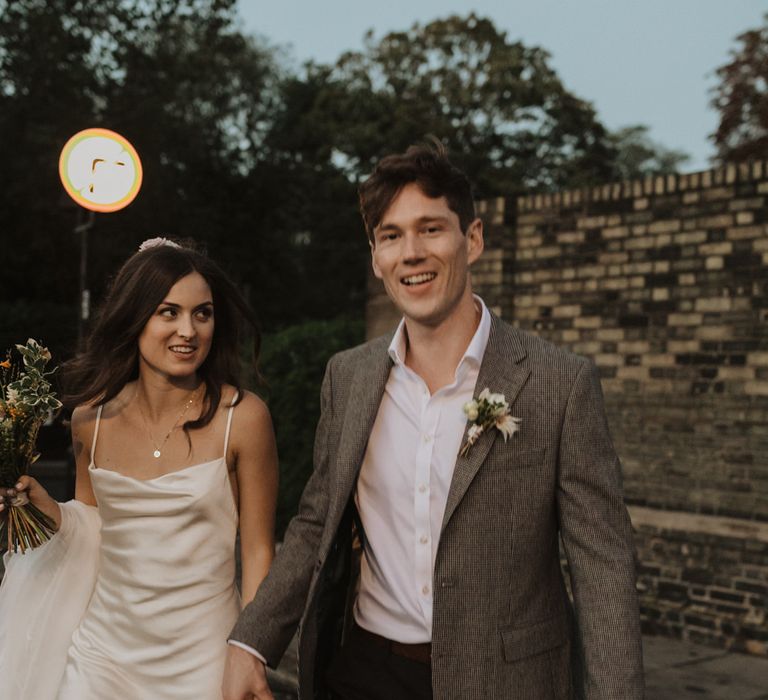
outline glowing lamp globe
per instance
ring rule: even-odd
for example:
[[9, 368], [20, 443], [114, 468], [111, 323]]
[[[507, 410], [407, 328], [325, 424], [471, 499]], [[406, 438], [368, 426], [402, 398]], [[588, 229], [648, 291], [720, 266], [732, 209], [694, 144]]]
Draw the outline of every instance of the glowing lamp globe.
[[79, 132], [69, 139], [62, 150], [59, 161], [59, 172], [62, 183], [67, 193], [79, 205], [94, 212], [113, 212], [128, 206], [138, 194], [142, 181], [142, 167], [138, 154], [129, 141], [116, 132], [101, 128], [90, 128]]

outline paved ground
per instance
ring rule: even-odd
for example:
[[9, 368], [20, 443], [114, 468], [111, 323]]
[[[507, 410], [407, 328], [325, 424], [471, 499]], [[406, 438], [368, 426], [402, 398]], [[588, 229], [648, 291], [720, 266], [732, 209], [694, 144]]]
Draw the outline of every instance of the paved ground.
[[[768, 700], [768, 658], [764, 658], [730, 652], [661, 637], [645, 637], [643, 642], [646, 674], [646, 700]], [[292, 644], [277, 672], [271, 673], [270, 681], [275, 693], [276, 700], [292, 700], [296, 697], [294, 691], [295, 648]]]
[[644, 660], [646, 672], [647, 700], [685, 700], [689, 699], [714, 700], [768, 700], [768, 658], [745, 655], [660, 637], [644, 637]]

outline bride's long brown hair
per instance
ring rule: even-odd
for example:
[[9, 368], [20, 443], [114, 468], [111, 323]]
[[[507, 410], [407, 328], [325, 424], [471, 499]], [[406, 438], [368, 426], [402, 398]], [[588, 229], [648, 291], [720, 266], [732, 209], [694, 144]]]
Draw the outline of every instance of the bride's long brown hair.
[[162, 244], [135, 253], [126, 261], [113, 280], [86, 342], [85, 350], [62, 366], [61, 381], [65, 405], [73, 408], [80, 404], [103, 405], [116, 396], [127, 383], [138, 378], [138, 339], [144, 327], [174, 284], [186, 275], [196, 272], [203, 276], [211, 289], [214, 308], [214, 332], [209, 354], [197, 371], [205, 385], [204, 411], [198, 419], [184, 423], [184, 431], [205, 427], [213, 419], [220, 404], [223, 384], [230, 384], [237, 389], [235, 404], [241, 400], [241, 366], [239, 321], [245, 321], [253, 327], [253, 368], [257, 381], [261, 379], [256, 366], [260, 344], [260, 333], [255, 315], [237, 288], [220, 267], [203, 253], [186, 243], [182, 246]]

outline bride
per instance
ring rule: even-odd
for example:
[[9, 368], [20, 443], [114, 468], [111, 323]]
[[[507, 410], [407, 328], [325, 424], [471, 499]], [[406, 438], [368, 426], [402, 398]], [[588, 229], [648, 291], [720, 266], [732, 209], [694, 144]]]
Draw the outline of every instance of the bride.
[[242, 297], [220, 268], [202, 253], [163, 239], [152, 239], [128, 260], [115, 278], [84, 352], [63, 367], [67, 397], [77, 407], [72, 416], [72, 436], [77, 468], [75, 501], [57, 504], [34, 478], [23, 477], [16, 488], [54, 520], [59, 529], [49, 542], [26, 554], [6, 555], [6, 575], [0, 588], [0, 674], [3, 696], [39, 700], [102, 700], [115, 697], [127, 700], [216, 700], [220, 697], [227, 638], [241, 607], [235, 583], [235, 540], [239, 524], [242, 568], [242, 599], [251, 600], [273, 558], [277, 473], [276, 447], [269, 412], [260, 398], [238, 387], [239, 361], [238, 322], [255, 320]]

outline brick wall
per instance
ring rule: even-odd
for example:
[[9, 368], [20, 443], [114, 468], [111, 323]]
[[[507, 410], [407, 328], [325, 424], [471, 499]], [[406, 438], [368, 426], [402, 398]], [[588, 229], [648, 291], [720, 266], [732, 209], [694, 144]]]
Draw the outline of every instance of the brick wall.
[[516, 261], [504, 315], [521, 327], [593, 358], [600, 369], [615, 440], [623, 459], [628, 502], [663, 508], [768, 521], [768, 226], [768, 181], [761, 165], [608, 186], [594, 190], [524, 198], [517, 202]]
[[[473, 272], [473, 284], [492, 309], [513, 324], [592, 358], [600, 369], [612, 433], [624, 467], [625, 491], [637, 531], [644, 629], [768, 655], [768, 436], [768, 165], [757, 163], [686, 175], [658, 177], [583, 190], [478, 203], [486, 225], [486, 251]], [[397, 318], [373, 281], [370, 288], [369, 335], [377, 335]]]
[[639, 562], [638, 581], [644, 632], [670, 635], [765, 656], [768, 652], [768, 531], [762, 523], [712, 516], [698, 516], [681, 512], [662, 512], [658, 510], [629, 506], [635, 530]]

